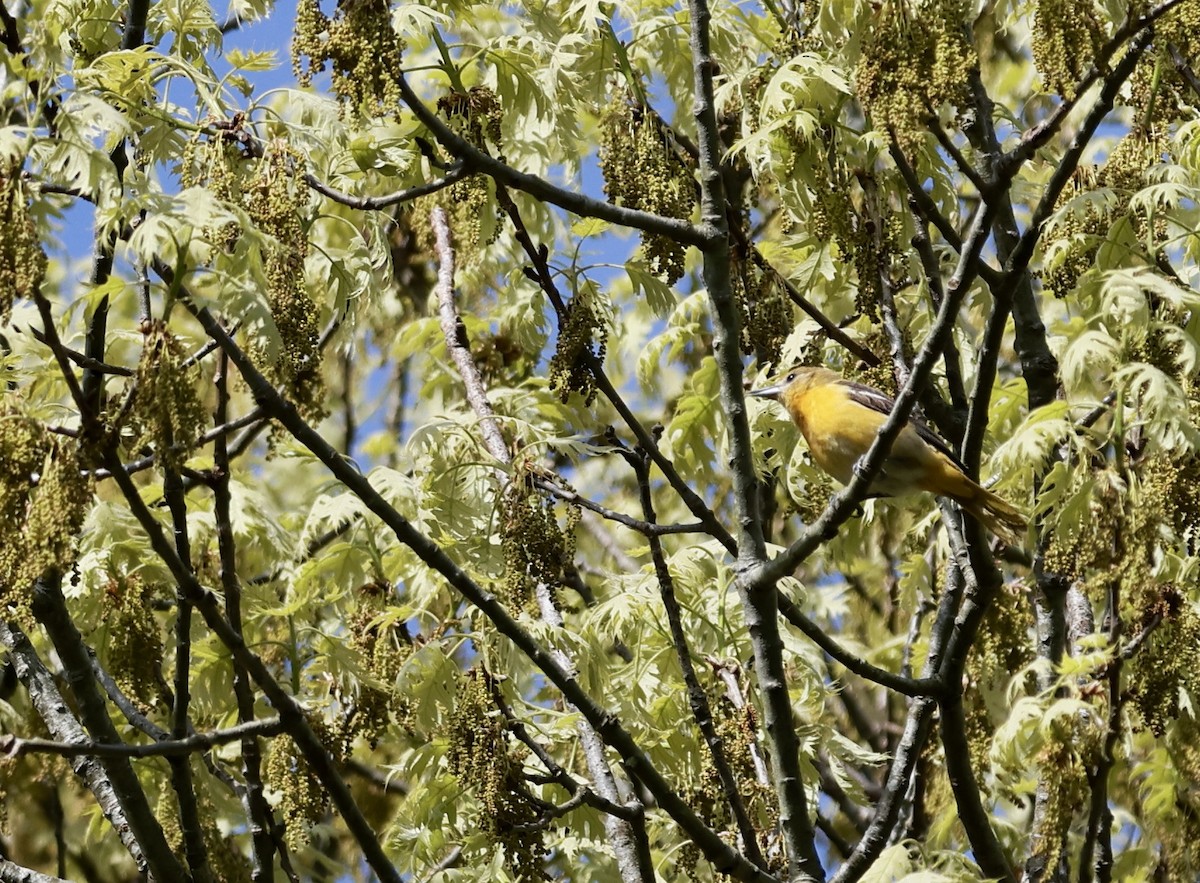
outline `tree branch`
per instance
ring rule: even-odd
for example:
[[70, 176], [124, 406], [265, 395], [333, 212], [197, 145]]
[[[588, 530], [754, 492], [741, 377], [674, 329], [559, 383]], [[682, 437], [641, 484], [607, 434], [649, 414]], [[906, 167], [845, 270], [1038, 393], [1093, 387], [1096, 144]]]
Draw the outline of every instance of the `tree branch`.
[[550, 479], [535, 476], [534, 480], [538, 487], [558, 498], [593, 512], [607, 520], [613, 521], [648, 537], [670, 535], [696, 533], [706, 533], [705, 525], [700, 522], [666, 525], [640, 520], [608, 508], [583, 497], [572, 489], [560, 486]]
[[[214, 498], [214, 518], [217, 532], [220, 580], [225, 600], [225, 613], [233, 632], [244, 640], [241, 605], [242, 589], [237, 573], [236, 545], [231, 516], [230, 461], [226, 434], [221, 434], [215, 439], [213, 492]], [[243, 802], [251, 835], [251, 876], [254, 883], [269, 883], [273, 878], [274, 843], [271, 834], [273, 819], [271, 808], [266, 800], [261, 772], [261, 752], [256, 734], [247, 731], [241, 738], [242, 771], [246, 786]], [[233, 688], [238, 710], [238, 719], [244, 727], [255, 720], [255, 699], [251, 681], [245, 668], [235, 660], [233, 666]], [[227, 422], [229, 401], [228, 382], [229, 365], [227, 355], [221, 351], [214, 382], [217, 399], [214, 421], [219, 427]]]
[[248, 736], [274, 736], [284, 731], [279, 718], [268, 718], [208, 732], [196, 732], [178, 739], [170, 738], [145, 744], [109, 743], [88, 739], [77, 741], [64, 741], [36, 738], [22, 738], [15, 735], [0, 736], [0, 753], [9, 759], [31, 754], [46, 754], [70, 758], [91, 757], [117, 758], [182, 757], [210, 750], [215, 747], [244, 739]]
[[451, 167], [443, 177], [382, 196], [354, 196], [343, 192], [325, 183], [310, 173], [305, 173], [304, 179], [310, 188], [335, 202], [356, 210], [373, 211], [383, 209], [440, 191], [469, 175], [465, 163], [459, 162]]
[[[46, 573], [34, 588], [31, 610], [53, 643], [78, 706], [81, 720], [93, 737], [102, 742], [117, 743], [121, 741], [92, 675], [91, 660], [80, 633], [71, 619], [60, 586], [60, 576], [55, 573]], [[174, 881], [186, 874], [168, 844], [133, 768], [125, 758], [101, 758], [100, 763], [140, 847], [150, 874], [159, 881]]]
[[[728, 761], [722, 740], [716, 729], [709, 700], [697, 677], [682, 620], [682, 612], [676, 596], [674, 583], [660, 537], [651, 534], [648, 539], [657, 580], [676, 655], [680, 664], [693, 716], [708, 748], [713, 765], [723, 788], [742, 843], [742, 850], [749, 860], [764, 868], [768, 867], [759, 848], [756, 831], [746, 809], [738, 782]], [[652, 525], [656, 520], [650, 485], [648, 458], [641, 450], [627, 453], [626, 458], [635, 471], [644, 518]]]
[[[198, 582], [188, 563], [181, 559], [142, 499], [111, 440], [99, 453], [147, 536], [154, 551], [164, 562], [188, 599], [200, 610], [207, 624], [258, 684], [275, 709], [314, 773], [325, 787], [351, 834], [362, 848], [366, 862], [385, 883], [402, 883], [398, 872], [388, 859], [378, 838], [361, 812], [330, 754], [308, 722], [304, 711], [294, 698], [279, 685], [260, 658], [252, 652], [224, 617], [214, 596]], [[99, 433], [82, 391], [75, 383], [54, 326], [51, 321], [46, 329], [48, 344], [64, 372], [87, 431]], [[182, 879], [183, 870], [163, 840], [161, 829], [151, 813], [150, 819], [167, 857], [173, 871], [159, 878], [163, 880]], [[208, 335], [221, 341], [223, 348], [233, 343], [219, 323], [206, 312]], [[101, 700], [96, 693], [98, 702], [107, 728], [100, 730], [103, 742], [119, 742]], [[45, 319], [50, 317], [48, 303], [39, 295], [36, 299]], [[258, 374], [255, 380], [277, 395], [267, 380]], [[91, 670], [85, 658], [85, 667], [72, 666], [63, 658], [69, 670]], [[110, 759], [108, 766], [122, 772], [118, 759]], [[138, 836], [139, 843], [157, 845], [155, 841]], [[90, 678], [81, 681], [95, 693], [94, 685]], [[158, 267], [159, 272], [170, 275], [170, 268]], [[54, 600], [43, 595], [43, 603]], [[330, 447], [330, 456], [339, 457]], [[142, 802], [146, 799], [138, 788]]]
[[[655, 435], [645, 428], [605, 373], [602, 361], [585, 348], [582, 355], [586, 362], [598, 389], [612, 405], [633, 434], [639, 446], [646, 451], [685, 505], [702, 524], [707, 532], [724, 545], [731, 554], [736, 554], [736, 542], [704, 501], [679, 474], [674, 465], [660, 450]], [[502, 185], [497, 185], [498, 200], [514, 226], [515, 236], [530, 260], [536, 280], [554, 308], [561, 322], [566, 313], [566, 305], [558, 289], [548, 262], [548, 250], [535, 244], [514, 201]]]
[[[135, 376], [136, 372], [126, 367], [108, 364], [91, 358], [84, 354], [64, 346], [63, 353], [73, 362], [82, 368], [99, 373], [127, 377]], [[33, 326], [29, 326], [28, 330], [39, 343], [46, 344], [45, 334]]]
[[[860, 879], [886, 846], [897, 823], [913, 773], [932, 727], [933, 713], [937, 706], [933, 697], [915, 698], [910, 706], [904, 730], [896, 747], [880, 799], [867, 830], [830, 883], [852, 883]], [[922, 673], [923, 677], [930, 678], [938, 674], [953, 628], [963, 590], [962, 572], [955, 560], [951, 559], [936, 619], [930, 632], [928, 653]]]
[[[70, 883], [60, 877], [47, 875], [22, 866], [5, 858], [0, 860], [0, 883]], [[0, 10], [4, 5], [0, 4]]]
[[758, 580], [753, 577], [767, 556], [759, 512], [758, 492], [742, 378], [739, 308], [732, 290], [727, 202], [720, 165], [722, 155], [714, 97], [713, 74], [717, 66], [710, 49], [710, 11], [707, 0], [688, 0], [691, 28], [689, 38], [694, 84], [694, 115], [697, 131], [702, 226], [713, 234], [703, 253], [703, 279], [713, 311], [714, 340], [713, 349], [719, 377], [720, 397], [728, 425], [728, 459], [738, 522], [736, 584], [754, 653], [765, 727], [770, 741], [772, 770], [790, 878], [824, 880], [824, 872], [816, 847], [801, 770], [799, 748], [779, 629], [777, 580]]
[[931, 677], [916, 679], [893, 673], [872, 664], [852, 653], [827, 634], [820, 626], [805, 614], [794, 601], [780, 594], [779, 608], [784, 617], [815, 643], [830, 657], [856, 675], [907, 696], [924, 696], [937, 697], [944, 689], [944, 684], [936, 677]]
[[[7, 649], [18, 679], [25, 686], [33, 706], [53, 737], [64, 742], [88, 741], [85, 731], [69, 710], [68, 702], [59, 691], [50, 672], [46, 669], [25, 633], [17, 625], [0, 620], [0, 641]], [[95, 798], [98, 806], [138, 868], [144, 872], [149, 866], [142, 844], [121, 803], [107, 774], [96, 759], [79, 756], [71, 759], [72, 769]]]
[[419, 97], [403, 75], [398, 73], [397, 80], [403, 100], [446, 150], [459, 159], [469, 171], [483, 172], [503, 184], [525, 192], [538, 199], [550, 203], [582, 217], [594, 217], [620, 225], [663, 235], [685, 244], [703, 248], [709, 243], [709, 234], [686, 221], [621, 207], [558, 187], [537, 176], [523, 173], [488, 155], [451, 130]]

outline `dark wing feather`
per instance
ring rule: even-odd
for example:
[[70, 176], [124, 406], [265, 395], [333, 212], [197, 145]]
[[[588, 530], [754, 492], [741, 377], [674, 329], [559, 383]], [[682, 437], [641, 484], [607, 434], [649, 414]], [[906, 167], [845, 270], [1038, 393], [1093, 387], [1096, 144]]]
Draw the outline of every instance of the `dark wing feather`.
[[[840, 380], [839, 384], [847, 388], [850, 398], [855, 402], [885, 415], [890, 415], [895, 405], [894, 399], [871, 387], [850, 380]], [[946, 456], [956, 465], [965, 472], [965, 467], [960, 459], [944, 440], [922, 421], [910, 415], [909, 420], [920, 437], [932, 447]]]

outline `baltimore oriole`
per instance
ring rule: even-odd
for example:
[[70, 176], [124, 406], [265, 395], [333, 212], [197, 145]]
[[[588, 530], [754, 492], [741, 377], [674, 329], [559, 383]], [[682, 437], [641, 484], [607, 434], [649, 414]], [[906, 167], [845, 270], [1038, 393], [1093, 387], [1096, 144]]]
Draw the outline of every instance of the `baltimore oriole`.
[[[891, 398], [873, 388], [845, 379], [830, 369], [800, 366], [790, 371], [778, 384], [750, 391], [750, 395], [773, 399], [783, 404], [807, 442], [814, 461], [821, 469], [844, 484], [851, 482], [854, 465], [868, 450], [895, 404]], [[1018, 545], [1027, 525], [1025, 519], [1013, 506], [967, 477], [963, 464], [943, 440], [922, 422], [911, 417], [894, 443], [870, 489], [873, 496], [897, 496], [923, 491], [952, 499], [988, 529], [1010, 545]]]

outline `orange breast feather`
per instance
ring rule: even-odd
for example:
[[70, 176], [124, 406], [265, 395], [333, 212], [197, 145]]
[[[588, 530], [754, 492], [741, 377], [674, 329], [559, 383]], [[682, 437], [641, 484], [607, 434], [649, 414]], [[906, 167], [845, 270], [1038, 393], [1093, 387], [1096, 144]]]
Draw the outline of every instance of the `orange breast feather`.
[[[854, 464], [868, 451], [885, 419], [885, 415], [853, 400], [836, 384], [825, 384], [789, 396], [785, 405], [806, 439], [815, 464], [843, 484], [851, 482]], [[894, 443], [881, 473], [871, 485], [873, 494], [902, 495], [923, 490], [938, 490], [945, 472], [956, 471], [946, 458], [923, 441], [912, 426], [908, 424]]]

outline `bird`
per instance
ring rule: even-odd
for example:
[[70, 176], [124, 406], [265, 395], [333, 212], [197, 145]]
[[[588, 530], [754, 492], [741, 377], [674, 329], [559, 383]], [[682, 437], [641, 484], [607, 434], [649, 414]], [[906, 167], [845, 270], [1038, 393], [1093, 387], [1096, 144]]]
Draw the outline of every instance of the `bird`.
[[[821, 367], [798, 367], [789, 371], [778, 383], [749, 391], [749, 395], [777, 401], [785, 408], [807, 442], [815, 465], [845, 485], [850, 483], [856, 462], [866, 454], [894, 407], [894, 400], [875, 388], [845, 379], [834, 371]], [[923, 422], [911, 417], [894, 442], [882, 468], [870, 486], [871, 496], [902, 496], [922, 491], [952, 499], [978, 522], [1010, 546], [1018, 546], [1026, 530], [1026, 520], [1014, 506], [966, 476], [965, 466], [948, 445]]]

